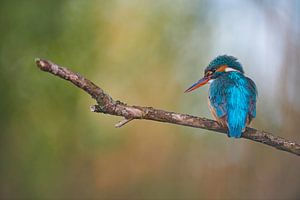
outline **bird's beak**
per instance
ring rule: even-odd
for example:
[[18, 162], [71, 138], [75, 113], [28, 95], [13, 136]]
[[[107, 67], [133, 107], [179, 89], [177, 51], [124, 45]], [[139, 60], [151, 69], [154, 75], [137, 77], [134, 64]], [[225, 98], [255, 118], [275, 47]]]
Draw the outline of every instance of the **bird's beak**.
[[186, 90], [185, 89], [185, 93], [190, 92], [206, 84], [210, 79], [210, 77], [204, 77], [195, 83], [190, 87]]

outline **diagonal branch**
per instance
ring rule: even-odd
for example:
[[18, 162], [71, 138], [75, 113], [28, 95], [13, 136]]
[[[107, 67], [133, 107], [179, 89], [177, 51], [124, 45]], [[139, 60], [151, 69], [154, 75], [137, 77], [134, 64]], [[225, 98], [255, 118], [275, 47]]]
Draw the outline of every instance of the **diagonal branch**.
[[[120, 127], [134, 119], [139, 119], [150, 120], [186, 126], [210, 130], [221, 133], [226, 134], [226, 129], [222, 128], [216, 121], [204, 118], [161, 110], [150, 107], [132, 106], [126, 104], [120, 101], [115, 101], [99, 87], [89, 80], [76, 73], [73, 72], [66, 68], [57, 65], [49, 61], [41, 59], [36, 59], [37, 66], [42, 70], [53, 74], [61, 78], [69, 81], [89, 94], [97, 101], [97, 105], [91, 106], [91, 111], [95, 112], [119, 116], [121, 116], [125, 118], [115, 126]], [[292, 153], [296, 155], [300, 156], [300, 144], [274, 135], [273, 134], [247, 127], [247, 128], [242, 137], [248, 139], [268, 145], [280, 150]]]

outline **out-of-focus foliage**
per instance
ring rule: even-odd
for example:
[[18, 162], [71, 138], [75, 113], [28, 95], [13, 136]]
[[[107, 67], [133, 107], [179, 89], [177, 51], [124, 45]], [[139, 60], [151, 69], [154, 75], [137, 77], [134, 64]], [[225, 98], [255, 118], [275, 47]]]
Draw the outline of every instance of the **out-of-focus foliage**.
[[300, 161], [298, 157], [250, 141], [229, 139], [222, 135], [202, 130], [144, 121], [134, 121], [119, 130], [113, 126], [120, 118], [90, 113], [89, 108], [94, 102], [88, 95], [66, 82], [42, 72], [35, 67], [34, 58], [41, 57], [69, 67], [94, 81], [114, 97], [130, 104], [147, 105], [190, 114], [211, 117], [206, 104], [207, 87], [189, 95], [183, 94], [184, 88], [202, 76], [204, 68], [211, 59], [219, 54], [232, 54], [240, 59], [246, 72], [257, 84], [259, 92], [258, 116], [253, 126], [299, 142], [300, 96], [299, 84], [300, 64], [300, 1], [207, 1], [184, 1], [180, 0], [144, 1], [119, 0], [105, 1], [56, 0], [42, 1], [35, 0], [19, 1], [2, 0], [0, 4], [0, 141], [0, 199], [15, 198], [38, 199], [102, 198], [107, 199], [121, 198], [126, 199], [206, 199], [277, 198], [294, 199], [299, 198], [300, 172]]

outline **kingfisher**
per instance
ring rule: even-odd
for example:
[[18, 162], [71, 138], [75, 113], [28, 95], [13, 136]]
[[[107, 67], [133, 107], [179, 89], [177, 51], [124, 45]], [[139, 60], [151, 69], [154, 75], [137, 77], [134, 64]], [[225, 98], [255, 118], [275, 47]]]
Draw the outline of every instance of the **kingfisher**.
[[240, 138], [245, 130], [246, 126], [251, 123], [252, 119], [256, 117], [256, 109], [257, 91], [255, 83], [249, 78], [244, 75], [244, 71], [242, 65], [235, 57], [226, 55], [220, 55], [213, 59], [206, 68], [204, 73], [204, 77], [199, 80], [186, 90], [185, 92], [190, 92], [206, 84], [209, 84], [209, 98], [208, 102], [210, 110], [213, 116], [221, 126], [228, 129], [228, 137]]

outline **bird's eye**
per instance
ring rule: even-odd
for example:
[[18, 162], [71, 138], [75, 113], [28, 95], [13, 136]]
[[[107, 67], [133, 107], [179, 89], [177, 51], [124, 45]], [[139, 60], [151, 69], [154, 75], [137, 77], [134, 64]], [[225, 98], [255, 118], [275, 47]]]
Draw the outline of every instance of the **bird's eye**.
[[207, 71], [206, 76], [209, 76], [213, 74], [213, 72], [211, 71]]

